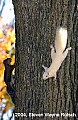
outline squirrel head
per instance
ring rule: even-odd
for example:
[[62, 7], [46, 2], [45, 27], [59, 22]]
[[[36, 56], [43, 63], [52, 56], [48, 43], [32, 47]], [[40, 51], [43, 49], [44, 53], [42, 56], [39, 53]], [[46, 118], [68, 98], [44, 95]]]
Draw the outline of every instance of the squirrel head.
[[56, 73], [55, 73], [51, 71], [51, 73], [50, 73], [47, 71], [45, 71], [43, 75], [43, 79], [45, 80], [49, 78], [51, 78], [51, 77], [56, 79]]
[[49, 74], [46, 70], [43, 75], [43, 79], [45, 80], [49, 78]]
[[9, 66], [11, 62], [11, 58], [8, 58], [4, 60], [3, 63], [4, 65], [9, 64]]

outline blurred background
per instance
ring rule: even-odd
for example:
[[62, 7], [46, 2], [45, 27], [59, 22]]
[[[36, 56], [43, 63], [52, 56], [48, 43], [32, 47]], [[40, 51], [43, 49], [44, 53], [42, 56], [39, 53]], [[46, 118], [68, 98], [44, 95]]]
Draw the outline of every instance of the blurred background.
[[3, 60], [9, 57], [13, 58], [12, 59], [12, 63], [10, 64], [14, 64], [15, 60], [15, 19], [14, 10], [12, 2], [12, 0], [0, 0], [0, 75], [1, 77], [4, 70], [3, 61]]
[[[10, 118], [10, 117], [12, 118], [11, 119], [14, 120], [14, 119], [14, 115], [12, 114], [14, 109], [14, 103], [13, 103], [11, 98], [9, 94], [8, 94], [6, 89], [2, 90], [3, 87], [7, 85], [4, 82], [4, 72], [5, 68], [3, 62], [6, 59], [10, 57], [12, 60], [11, 64], [14, 64], [15, 62], [15, 21], [14, 8], [12, 2], [12, 0], [0, 0], [0, 120], [2, 119], [5, 120], [9, 120]], [[15, 75], [15, 69], [12, 74], [13, 79]], [[13, 116], [13, 117], [12, 117], [10, 116]]]

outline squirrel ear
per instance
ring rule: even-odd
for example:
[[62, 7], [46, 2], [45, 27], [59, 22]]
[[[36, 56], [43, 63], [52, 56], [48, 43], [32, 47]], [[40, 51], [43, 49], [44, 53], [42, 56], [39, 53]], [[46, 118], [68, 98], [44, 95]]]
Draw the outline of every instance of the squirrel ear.
[[48, 68], [43, 65], [41, 66], [44, 68], [45, 72]]

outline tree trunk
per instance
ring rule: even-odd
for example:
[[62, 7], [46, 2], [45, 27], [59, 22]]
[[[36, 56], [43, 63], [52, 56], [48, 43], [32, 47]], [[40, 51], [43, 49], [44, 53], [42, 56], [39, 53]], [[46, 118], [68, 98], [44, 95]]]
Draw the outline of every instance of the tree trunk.
[[[53, 114], [59, 114], [58, 116], [54, 117], [53, 116], [53, 120], [73, 120], [77, 119], [74, 116], [70, 117], [63, 117], [62, 118], [61, 113], [75, 113], [76, 108], [76, 104], [78, 101], [77, 94], [78, 78], [77, 80], [78, 62], [78, 17], [78, 10], [77, 6], [78, 2], [77, 0], [22, 0], [17, 0], [19, 1], [13, 0], [14, 7], [15, 11], [16, 20], [16, 82], [16, 97], [17, 95], [16, 102], [16, 113], [26, 113], [28, 117], [19, 117], [19, 120], [23, 119], [24, 120], [28, 120], [32, 119], [29, 115], [29, 113], [33, 113], [37, 114], [42, 113], [44, 117], [34, 117], [34, 120], [52, 120], [52, 118], [49, 114], [47, 118], [45, 114], [46, 113]], [[68, 33], [68, 40], [67, 47], [71, 46], [72, 50], [69, 52], [67, 57], [62, 64], [58, 72], [57, 73], [57, 78], [55, 82], [55, 80], [51, 78], [45, 81], [42, 78], [43, 73], [44, 71], [42, 68], [42, 64], [49, 67], [51, 63], [50, 50], [50, 44], [54, 45], [56, 28], [59, 26], [62, 26], [67, 27]]]

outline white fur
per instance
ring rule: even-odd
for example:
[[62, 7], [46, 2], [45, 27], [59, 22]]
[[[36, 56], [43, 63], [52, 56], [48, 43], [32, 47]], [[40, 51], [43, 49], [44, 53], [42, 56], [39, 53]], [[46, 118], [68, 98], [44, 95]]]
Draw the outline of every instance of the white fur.
[[71, 47], [70, 47], [65, 50], [67, 42], [67, 30], [64, 28], [59, 28], [56, 30], [55, 45], [55, 51], [54, 48], [52, 45], [50, 46], [51, 50], [51, 54], [52, 62], [49, 68], [48, 68], [43, 65], [42, 66], [45, 70], [44, 74], [43, 75], [43, 79], [45, 80], [51, 77], [55, 77], [56, 80], [56, 73], [59, 69], [62, 63], [66, 57], [68, 53], [69, 50], [71, 50]]

